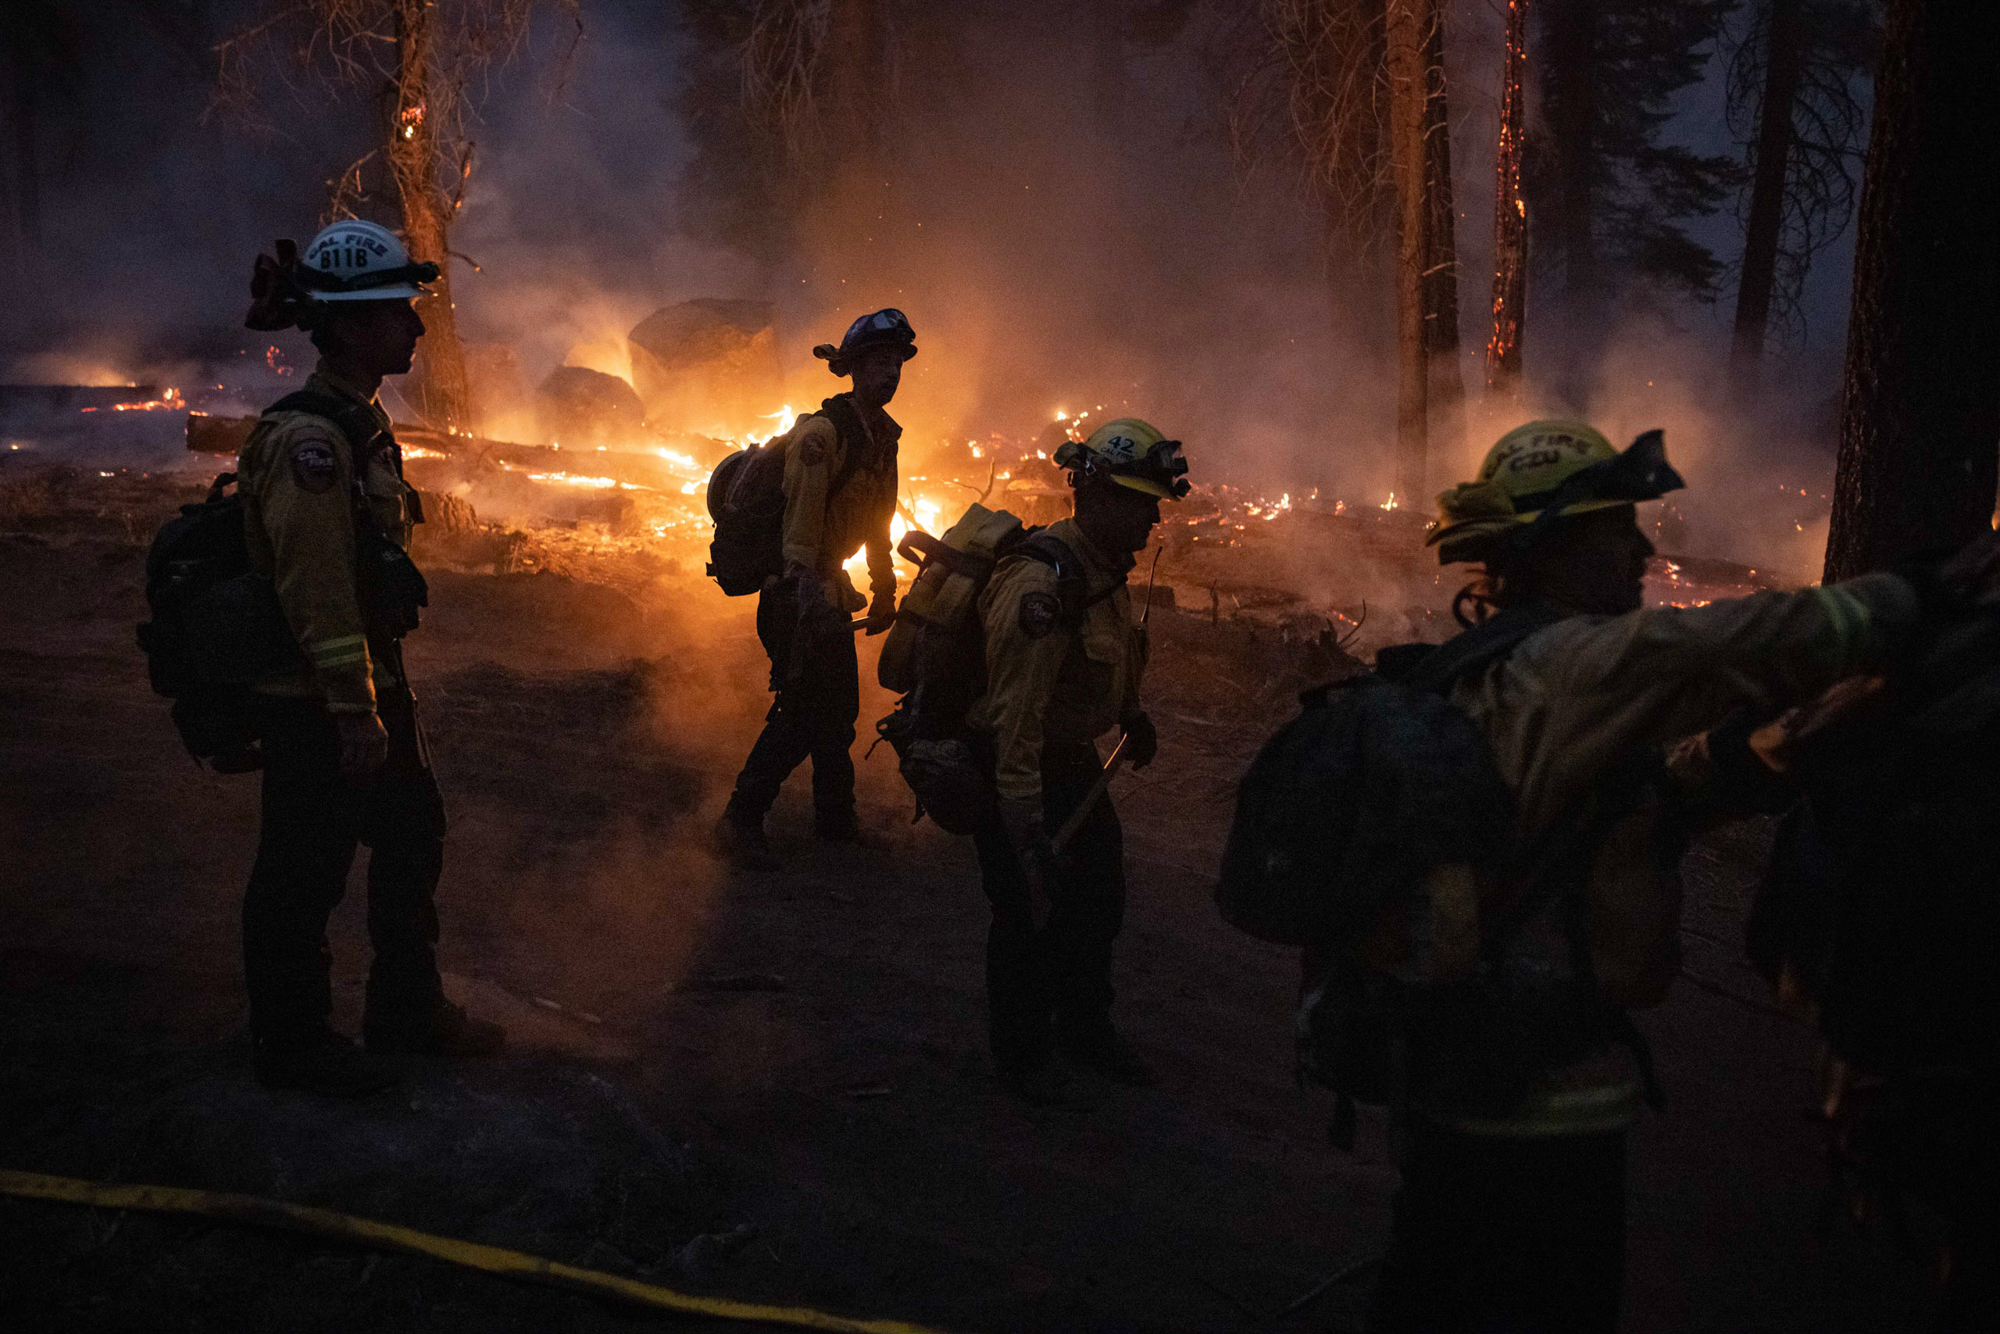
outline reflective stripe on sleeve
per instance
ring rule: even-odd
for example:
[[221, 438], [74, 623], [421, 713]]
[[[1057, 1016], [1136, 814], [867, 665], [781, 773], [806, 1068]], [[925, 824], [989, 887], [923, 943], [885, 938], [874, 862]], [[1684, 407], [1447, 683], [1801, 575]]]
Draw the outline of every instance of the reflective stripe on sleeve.
[[313, 663], [318, 668], [327, 669], [345, 666], [366, 660], [366, 641], [364, 635], [351, 635], [325, 640], [311, 647], [310, 656]]
[[1835, 634], [1843, 662], [1857, 662], [1863, 655], [1871, 634], [1873, 618], [1866, 603], [1851, 593], [1837, 586], [1818, 586], [1809, 590], [1825, 615]]

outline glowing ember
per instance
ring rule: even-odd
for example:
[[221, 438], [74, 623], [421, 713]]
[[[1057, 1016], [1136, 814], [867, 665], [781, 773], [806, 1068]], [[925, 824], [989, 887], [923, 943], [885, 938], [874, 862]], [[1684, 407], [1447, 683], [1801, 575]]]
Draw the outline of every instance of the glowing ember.
[[[110, 410], [119, 412], [134, 411], [186, 411], [187, 403], [176, 388], [168, 387], [160, 398], [137, 403], [122, 403], [110, 405]], [[84, 413], [98, 412], [100, 407], [90, 406], [79, 410]]]

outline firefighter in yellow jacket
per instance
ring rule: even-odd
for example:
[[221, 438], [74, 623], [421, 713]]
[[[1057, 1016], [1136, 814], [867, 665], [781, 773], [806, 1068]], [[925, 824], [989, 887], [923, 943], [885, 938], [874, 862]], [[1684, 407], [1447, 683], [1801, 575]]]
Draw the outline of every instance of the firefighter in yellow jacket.
[[[359, 1095], [394, 1082], [396, 1054], [476, 1055], [497, 1050], [504, 1038], [498, 1027], [470, 1018], [443, 996], [434, 951], [439, 929], [433, 898], [442, 867], [443, 808], [402, 665], [400, 637], [413, 627], [426, 590], [405, 552], [421, 504], [402, 476], [401, 454], [375, 393], [384, 376], [407, 372], [424, 325], [411, 305], [436, 267], [413, 263], [395, 235], [372, 223], [348, 220], [322, 230], [296, 264], [282, 244], [280, 266], [261, 260], [250, 324], [258, 328], [305, 327], [322, 355], [303, 389], [267, 410], [240, 453], [238, 476], [250, 565], [269, 580], [303, 659], [299, 667], [257, 683], [256, 721], [263, 764], [262, 827], [243, 912], [244, 958], [257, 1075], [265, 1084], [331, 1095]], [[357, 844], [368, 844], [368, 929], [373, 950], [364, 1021], [365, 1054], [331, 1028], [327, 918], [341, 898]]]
[[[770, 688], [776, 699], [741, 771], [718, 830], [723, 846], [742, 865], [766, 869], [776, 865], [762, 824], [785, 779], [806, 759], [811, 759], [816, 836], [825, 841], [850, 842], [859, 837], [851, 753], [860, 699], [852, 614], [868, 608], [867, 634], [887, 631], [895, 612], [895, 578], [889, 534], [898, 492], [897, 453], [902, 428], [885, 412], [899, 385], [903, 363], [916, 354], [914, 331], [901, 311], [886, 308], [855, 320], [839, 345], [814, 348], [834, 374], [853, 377], [853, 390], [825, 400], [819, 410], [798, 422], [786, 441], [782, 546], [784, 568], [760, 593], [756, 628], [771, 663]], [[843, 565], [859, 550], [866, 551], [871, 596], [865, 598], [856, 590]]]
[[[1432, 538], [1443, 562], [1479, 562], [1484, 571], [1463, 595], [1530, 631], [1505, 656], [1457, 677], [1448, 696], [1479, 728], [1514, 799], [1515, 872], [1508, 877], [1513, 928], [1483, 941], [1480, 1012], [1457, 1026], [1432, 1026], [1408, 1050], [1409, 1093], [1393, 1239], [1368, 1326], [1372, 1334], [1563, 1330], [1609, 1334], [1618, 1324], [1624, 1263], [1626, 1138], [1651, 1071], [1626, 1011], [1659, 1004], [1679, 969], [1680, 868], [1691, 794], [1672, 781], [1661, 757], [1666, 743], [1713, 728], [1739, 711], [1770, 715], [1893, 658], [1920, 630], [1924, 602], [1915, 584], [1887, 571], [1793, 593], [1772, 592], [1690, 608], [1643, 608], [1642, 581], [1653, 548], [1637, 524], [1635, 505], [1682, 486], [1654, 431], [1621, 452], [1585, 422], [1547, 419], [1509, 431], [1490, 451], [1478, 478], [1445, 492]], [[1964, 567], [1984, 579], [1991, 554]]]
[[[1181, 448], [1143, 420], [1117, 419], [1056, 452], [1075, 490], [1075, 516], [1050, 526], [999, 565], [980, 598], [988, 687], [968, 713], [968, 723], [990, 748], [1000, 813], [974, 837], [992, 916], [987, 955], [990, 1044], [1003, 1083], [1030, 1101], [1061, 1097], [1065, 1071], [1050, 1058], [1058, 1048], [1070, 1061], [1127, 1084], [1151, 1083], [1151, 1069], [1112, 1024], [1111, 948], [1122, 924], [1125, 890], [1121, 826], [1107, 795], [1092, 793], [1102, 770], [1094, 742], [1114, 728], [1122, 729], [1135, 768], [1152, 762], [1158, 738], [1138, 698], [1147, 645], [1125, 584], [1159, 517], [1159, 503], [1188, 493]], [[1095, 794], [1076, 832], [1060, 850], [1052, 839]]]

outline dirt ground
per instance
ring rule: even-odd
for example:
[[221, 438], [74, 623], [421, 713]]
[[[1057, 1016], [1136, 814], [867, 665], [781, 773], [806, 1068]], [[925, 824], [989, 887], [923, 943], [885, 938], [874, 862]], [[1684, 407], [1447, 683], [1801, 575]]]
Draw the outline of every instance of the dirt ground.
[[[441, 957], [455, 995], [514, 1034], [509, 1056], [467, 1066], [418, 1065], [400, 1092], [346, 1105], [260, 1090], [247, 1069], [236, 916], [256, 833], [256, 780], [203, 773], [182, 752], [133, 646], [145, 538], [186, 486], [73, 476], [55, 487], [0, 475], [0, 663], [0, 1166], [99, 1179], [227, 1189], [329, 1207], [707, 1292], [976, 1330], [1309, 1330], [1350, 1328], [1368, 1292], [1366, 1273], [1283, 1321], [1271, 1317], [1327, 1275], [1380, 1252], [1395, 1178], [1374, 1120], [1351, 1158], [1326, 1145], [1327, 1098], [1294, 1087], [1288, 1028], [1296, 961], [1225, 927], [1207, 900], [1235, 773], [1303, 680], [1339, 666], [1327, 649], [1167, 610], [1154, 617], [1159, 763], [1117, 783], [1134, 887], [1117, 965], [1119, 1020], [1163, 1076], [1150, 1091], [1097, 1086], [1088, 1110], [1026, 1109], [996, 1090], [983, 1047], [983, 904], [968, 844], [916, 824], [886, 748], [861, 764], [864, 818], [879, 848], [815, 847], [800, 774], [772, 821], [785, 871], [726, 875], [703, 842], [765, 705], [749, 606], [671, 570], [636, 588], [548, 574], [438, 574], [429, 621], [408, 645], [451, 814]], [[1673, 1105], [1635, 1134], [1628, 1331], [1892, 1331], [1922, 1327], [1926, 1286], [1885, 1244], [1826, 1212], [1819, 1130], [1810, 1120], [1812, 1035], [1772, 1012], [1738, 945], [1758, 836], [1744, 829], [1692, 853], [1686, 980], [1644, 1021]], [[608, 1330], [660, 1325], [661, 1318], [433, 1263], [229, 1225], [0, 1199], [0, 1306], [14, 1330]], [[356, 1026], [365, 948], [359, 885], [333, 922], [338, 1022]], [[720, 1263], [689, 1241], [749, 1224], [757, 1239]], [[888, 707], [871, 689], [862, 728]]]

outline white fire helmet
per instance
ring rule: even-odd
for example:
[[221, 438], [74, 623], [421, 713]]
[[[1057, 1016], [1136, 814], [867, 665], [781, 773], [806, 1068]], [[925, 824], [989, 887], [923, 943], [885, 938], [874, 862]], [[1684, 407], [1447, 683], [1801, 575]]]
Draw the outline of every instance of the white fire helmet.
[[297, 276], [317, 300], [326, 302], [404, 299], [425, 296], [421, 285], [440, 276], [437, 264], [412, 262], [404, 243], [384, 226], [358, 219], [345, 219], [329, 225], [312, 240], [301, 259]]

